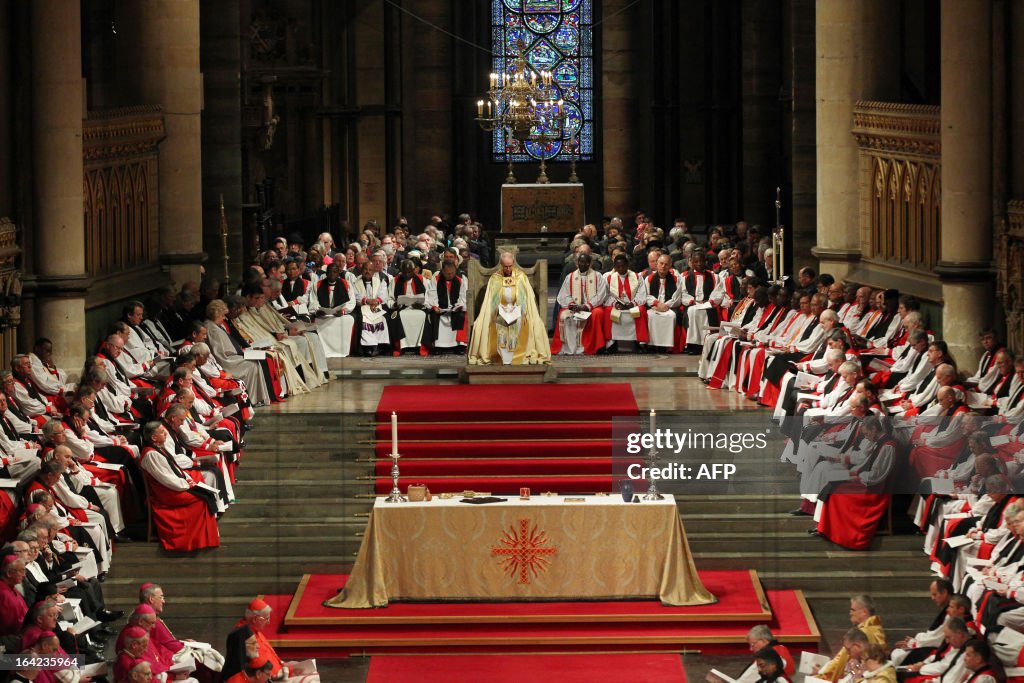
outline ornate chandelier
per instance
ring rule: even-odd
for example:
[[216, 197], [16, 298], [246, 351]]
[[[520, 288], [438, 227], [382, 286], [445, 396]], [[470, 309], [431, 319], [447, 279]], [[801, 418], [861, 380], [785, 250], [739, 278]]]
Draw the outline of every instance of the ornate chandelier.
[[[525, 44], [518, 42], [518, 53], [509, 73], [491, 73], [487, 99], [478, 99], [476, 120], [482, 131], [491, 132], [500, 128], [507, 132], [506, 140], [517, 140], [521, 145], [529, 141], [545, 143], [562, 139], [566, 121], [566, 112], [563, 100], [558, 97], [551, 72], [534, 70], [529, 64], [525, 55]], [[548, 183], [545, 160], [542, 156], [538, 183]], [[516, 183], [510, 153], [506, 183]]]

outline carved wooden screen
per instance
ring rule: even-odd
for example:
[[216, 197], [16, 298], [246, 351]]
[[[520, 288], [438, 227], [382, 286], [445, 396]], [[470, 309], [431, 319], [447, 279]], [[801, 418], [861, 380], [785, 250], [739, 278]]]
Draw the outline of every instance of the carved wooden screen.
[[854, 111], [854, 134], [860, 148], [861, 166], [860, 190], [862, 225], [862, 251], [865, 256], [899, 267], [925, 272], [931, 271], [939, 259], [941, 224], [941, 173], [938, 107], [870, 102], [859, 102]]
[[1008, 202], [1006, 223], [1001, 225], [996, 240], [996, 249], [997, 289], [1006, 319], [1007, 336], [1006, 341], [1008, 348], [1017, 350], [1024, 349], [1024, 200], [1013, 200]]
[[108, 275], [154, 263], [158, 256], [158, 144], [165, 136], [163, 116], [159, 107], [146, 106], [107, 110], [91, 111], [84, 123], [84, 210], [87, 272], [94, 277]]

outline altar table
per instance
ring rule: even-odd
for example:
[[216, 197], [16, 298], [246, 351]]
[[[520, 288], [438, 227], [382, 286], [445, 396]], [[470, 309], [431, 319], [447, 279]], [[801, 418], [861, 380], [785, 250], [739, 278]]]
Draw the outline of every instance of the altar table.
[[[665, 605], [701, 605], [717, 601], [700, 583], [674, 499], [625, 504], [619, 496], [535, 496], [530, 499], [483, 504], [462, 503], [459, 498], [421, 502], [387, 503], [384, 497], [377, 497], [353, 570], [342, 592], [324, 604], [341, 608], [384, 607], [391, 601], [496, 601], [658, 599]], [[585, 502], [567, 502], [566, 498], [582, 498]]]

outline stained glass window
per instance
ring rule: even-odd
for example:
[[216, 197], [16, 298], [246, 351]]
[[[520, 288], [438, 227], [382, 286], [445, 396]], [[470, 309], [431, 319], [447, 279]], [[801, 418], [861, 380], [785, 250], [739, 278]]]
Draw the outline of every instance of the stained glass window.
[[525, 45], [527, 61], [535, 71], [552, 71], [555, 89], [565, 105], [566, 123], [561, 139], [548, 142], [528, 141], [522, 145], [499, 128], [493, 132], [492, 151], [494, 160], [502, 163], [510, 160], [516, 162], [544, 159], [591, 161], [594, 153], [593, 94], [592, 0], [492, 0], [492, 31], [493, 73], [512, 74], [520, 43]]

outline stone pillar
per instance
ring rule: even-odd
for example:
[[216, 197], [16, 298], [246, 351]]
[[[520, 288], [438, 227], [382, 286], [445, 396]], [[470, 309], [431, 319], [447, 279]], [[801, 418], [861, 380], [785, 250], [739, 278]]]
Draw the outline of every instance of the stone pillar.
[[160, 147], [159, 166], [160, 235], [159, 240], [160, 259], [177, 285], [199, 279], [199, 265], [207, 258], [202, 249], [203, 221], [201, 147], [202, 77], [199, 64], [199, 0], [138, 0], [119, 4], [118, 10], [124, 14], [126, 51], [121, 55], [122, 62], [133, 65], [124, 72], [136, 96], [145, 104], [160, 104], [164, 109], [166, 138]]
[[219, 198], [223, 195], [228, 229], [228, 251], [232, 283], [239, 282], [247, 259], [253, 253], [253, 245], [244, 243], [242, 203], [248, 188], [243, 188], [243, 171], [240, 74], [241, 58], [239, 48], [241, 37], [239, 0], [204, 0], [201, 4], [202, 54], [204, 93], [204, 106], [202, 140], [204, 249], [210, 256], [206, 271], [219, 279], [223, 276], [223, 243], [220, 226]]
[[85, 273], [85, 242], [83, 201], [83, 92], [79, 3], [60, 0], [39, 0], [31, 3], [32, 85], [32, 134], [34, 223], [32, 227], [33, 253], [36, 274], [36, 332], [53, 340], [57, 364], [76, 373], [85, 363], [85, 292], [90, 282]]
[[[1011, 199], [1024, 199], [1024, 85], [1019, 77], [1008, 79], [1009, 91], [1008, 95], [1010, 116], [1008, 121], [1010, 145], [1009, 152], [1009, 173], [1008, 190]], [[1013, 0], [1008, 9], [1007, 24], [1009, 28], [1007, 39], [1007, 49], [1009, 53], [1007, 69], [1010, 74], [1024, 74], [1024, 0]]]
[[899, 5], [888, 0], [819, 0], [816, 5], [816, 127], [818, 156], [817, 161], [817, 244], [811, 252], [819, 259], [821, 272], [829, 272], [838, 280], [846, 276], [852, 263], [860, 258], [858, 163], [858, 147], [852, 135], [853, 107], [857, 100], [888, 100], [898, 95]]
[[641, 137], [637, 127], [637, 114], [639, 107], [636, 72], [639, 59], [637, 52], [640, 44], [635, 40], [634, 32], [639, 20], [637, 8], [622, 10], [632, 3], [628, 0], [603, 0], [602, 5], [602, 16], [610, 17], [602, 26], [602, 64], [601, 73], [603, 93], [601, 104], [602, 142], [604, 211], [609, 215], [627, 216], [638, 208], [637, 172], [642, 165], [637, 158], [635, 143]]
[[991, 323], [992, 200], [992, 12], [989, 0], [943, 0], [941, 7], [941, 69], [942, 219], [940, 259], [936, 271], [941, 278], [944, 310], [951, 313], [943, 318], [943, 336], [960, 365], [970, 370], [978, 357], [977, 335], [981, 328]]
[[787, 44], [789, 60], [789, 78], [792, 96], [790, 116], [790, 196], [784, 199], [790, 206], [789, 236], [792, 253], [806, 259], [816, 242], [816, 171], [817, 159], [816, 148], [815, 75], [816, 63], [814, 39], [815, 23], [815, 0], [792, 0], [789, 4], [789, 40]]

